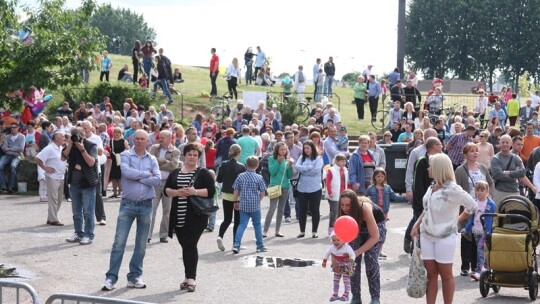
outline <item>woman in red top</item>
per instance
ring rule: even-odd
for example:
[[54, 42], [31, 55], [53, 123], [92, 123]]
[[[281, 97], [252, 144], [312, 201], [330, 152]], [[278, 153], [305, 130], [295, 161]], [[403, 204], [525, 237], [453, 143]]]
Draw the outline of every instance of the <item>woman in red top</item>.
[[203, 133], [202, 136], [214, 139], [216, 134], [217, 134], [218, 128], [217, 124], [213, 121], [215, 121], [215, 119], [214, 115], [209, 115], [209, 116], [206, 121], [207, 122], [204, 122], [202, 126], [202, 131], [203, 129], [205, 133], [208, 127], [209, 128], [211, 129], [211, 135], [210, 137]]
[[215, 160], [217, 152], [218, 151], [214, 148], [214, 144], [212, 140], [207, 140], [205, 147], [206, 167], [210, 170], [214, 170], [215, 164]]
[[[151, 40], [147, 40], [145, 44], [142, 48], [141, 51], [143, 54], [143, 65], [144, 71], [147, 76], [147, 78], [150, 74], [152, 66], [152, 60], [153, 54], [157, 54], [157, 51], [153, 48]], [[147, 86], [148, 88], [148, 83]]]

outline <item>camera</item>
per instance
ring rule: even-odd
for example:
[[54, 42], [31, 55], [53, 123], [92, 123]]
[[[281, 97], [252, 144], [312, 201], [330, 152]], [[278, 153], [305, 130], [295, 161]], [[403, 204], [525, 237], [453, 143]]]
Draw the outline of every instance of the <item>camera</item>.
[[71, 141], [74, 143], [83, 141], [82, 140], [82, 137], [79, 137], [81, 136], [74, 134], [76, 135], [72, 135], [71, 137]]

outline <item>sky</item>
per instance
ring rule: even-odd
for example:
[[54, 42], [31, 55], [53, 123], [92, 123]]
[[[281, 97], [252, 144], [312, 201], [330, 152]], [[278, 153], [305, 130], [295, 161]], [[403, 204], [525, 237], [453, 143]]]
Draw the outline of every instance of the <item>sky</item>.
[[[157, 32], [157, 46], [164, 48], [166, 54], [174, 63], [192, 66], [208, 66], [210, 59], [210, 48], [215, 47], [220, 58], [220, 65], [227, 67], [235, 56], [243, 64], [243, 55], [248, 47], [260, 46], [267, 56], [271, 57], [273, 74], [277, 76], [283, 72], [294, 73], [299, 65], [303, 65], [310, 77], [316, 58], [321, 58], [323, 63], [327, 61], [329, 56], [333, 56], [336, 67], [336, 77], [340, 78], [343, 74], [354, 71], [362, 71], [370, 64], [374, 65], [373, 72], [379, 75], [392, 71], [396, 65], [397, 39], [397, 0], [361, 1], [355, 0], [320, 1], [292, 0], [253, 1], [237, 0], [111, 0], [107, 1], [97, 0], [98, 3], [111, 3], [112, 7], [128, 8], [143, 15], [144, 19]], [[80, 0], [67, 0], [66, 5], [72, 8], [80, 6]], [[22, 3], [33, 4], [37, 1], [23, 0]]]

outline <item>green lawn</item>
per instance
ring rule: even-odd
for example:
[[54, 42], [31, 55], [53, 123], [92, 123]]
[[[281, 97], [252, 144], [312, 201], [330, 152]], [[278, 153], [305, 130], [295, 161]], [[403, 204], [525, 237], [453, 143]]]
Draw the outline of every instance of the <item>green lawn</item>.
[[[190, 122], [192, 117], [199, 111], [207, 115], [212, 105], [207, 97], [201, 97], [202, 92], [208, 93], [211, 89], [208, 69], [173, 64], [173, 70], [177, 67], [181, 69], [183, 78], [185, 82], [181, 84], [175, 84], [175, 88], [182, 92], [184, 99], [184, 121]], [[347, 127], [349, 135], [358, 135], [374, 130], [369, 120], [370, 114], [368, 106], [366, 102], [365, 114], [366, 120], [360, 121], [356, 118], [356, 107], [351, 102], [353, 99], [353, 93], [352, 88], [333, 87], [333, 91], [339, 98], [335, 97], [331, 100], [335, 108], [339, 107], [342, 120]], [[118, 71], [127, 63], [131, 72], [132, 68], [131, 58], [127, 56], [110, 55], [113, 62], [113, 66], [110, 75], [110, 79], [112, 83], [116, 82]], [[241, 91], [270, 91], [279, 92], [282, 90], [278, 87], [246, 86], [243, 81], [236, 90]], [[452, 96], [448, 95], [451, 103], [465, 104], [471, 107], [474, 101], [470, 96]], [[222, 72], [217, 82], [219, 96], [227, 92], [227, 85]], [[176, 102], [170, 106], [177, 117], [180, 117], [181, 109], [180, 97], [175, 96]], [[99, 71], [95, 70], [90, 73], [90, 86], [99, 83]], [[313, 92], [313, 86], [307, 86], [305, 92]], [[166, 101], [166, 99], [156, 101], [156, 106]], [[379, 104], [380, 110], [383, 104]]]

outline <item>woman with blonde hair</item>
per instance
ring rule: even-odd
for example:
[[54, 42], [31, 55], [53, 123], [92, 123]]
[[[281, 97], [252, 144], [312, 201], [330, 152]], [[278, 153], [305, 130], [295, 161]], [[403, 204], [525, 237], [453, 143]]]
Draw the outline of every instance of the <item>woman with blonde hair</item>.
[[[411, 237], [416, 240], [420, 234], [420, 245], [422, 249], [422, 257], [427, 273], [427, 281], [426, 303], [431, 304], [436, 303], [438, 288], [438, 277], [441, 276], [444, 303], [452, 303], [455, 289], [455, 284], [452, 269], [457, 240], [457, 223], [468, 218], [469, 214], [473, 214], [477, 206], [476, 201], [456, 183], [452, 162], [446, 154], [436, 154], [430, 158], [428, 172], [429, 176], [433, 178], [435, 183], [429, 187], [423, 198], [424, 210], [412, 228]], [[465, 212], [458, 214], [462, 205]]]
[[241, 71], [239, 67], [238, 60], [237, 58], [233, 58], [232, 62], [228, 67], [225, 74], [227, 80], [229, 95], [235, 99], [238, 99], [238, 94], [236, 89], [237, 85], [241, 83]]
[[403, 118], [406, 118], [407, 122], [413, 126], [413, 130], [414, 130], [416, 126], [415, 125], [416, 114], [414, 111], [414, 106], [412, 102], [406, 102], [404, 105], [404, 106]]
[[185, 136], [185, 132], [183, 126], [180, 124], [175, 123], [172, 127], [173, 132], [174, 144], [177, 148], [184, 143]]

